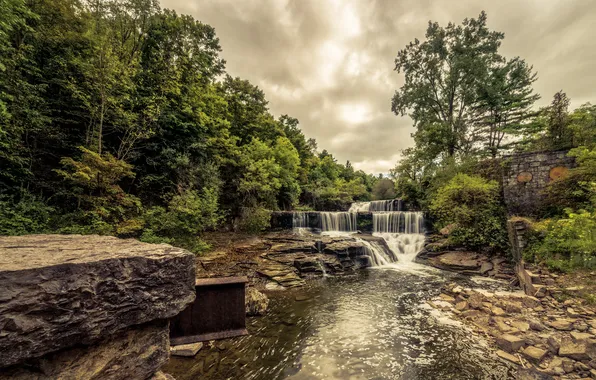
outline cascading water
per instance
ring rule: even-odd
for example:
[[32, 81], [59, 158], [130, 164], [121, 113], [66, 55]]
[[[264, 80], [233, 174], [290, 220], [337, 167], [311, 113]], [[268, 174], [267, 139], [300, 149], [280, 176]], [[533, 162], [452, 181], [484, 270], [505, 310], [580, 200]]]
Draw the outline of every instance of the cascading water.
[[321, 224], [321, 230], [325, 232], [326, 231], [356, 232], [357, 228], [357, 214], [349, 212], [320, 212]]
[[373, 213], [373, 232], [386, 232], [395, 233], [418, 234], [422, 233], [424, 228], [424, 221], [422, 212], [416, 212], [396, 211], [394, 212], [383, 212]]
[[[320, 225], [320, 231], [325, 234], [351, 236], [363, 245], [371, 261], [372, 267], [380, 267], [399, 262], [398, 267], [412, 265], [416, 255], [423, 247], [425, 239], [424, 230], [424, 220], [422, 212], [401, 211], [401, 200], [397, 200], [362, 202], [352, 204], [349, 212], [318, 212], [319, 223], [309, 218], [318, 216], [312, 212], [294, 212], [292, 216], [293, 229], [298, 233], [302, 233], [314, 223]], [[383, 238], [387, 244], [386, 248], [378, 242], [365, 240], [351, 235], [358, 230], [358, 212], [372, 212], [373, 235]]]
[[358, 241], [363, 244], [364, 248], [368, 255], [371, 259], [371, 266], [376, 267], [386, 265], [397, 261], [397, 257], [395, 256], [395, 252], [392, 250], [388, 252], [385, 248], [378, 243], [373, 241], [368, 241], [358, 238]]
[[391, 211], [402, 211], [402, 201], [399, 199], [394, 199], [392, 200], [385, 200], [366, 202], [356, 202], [351, 205], [349, 212], [368, 212]]

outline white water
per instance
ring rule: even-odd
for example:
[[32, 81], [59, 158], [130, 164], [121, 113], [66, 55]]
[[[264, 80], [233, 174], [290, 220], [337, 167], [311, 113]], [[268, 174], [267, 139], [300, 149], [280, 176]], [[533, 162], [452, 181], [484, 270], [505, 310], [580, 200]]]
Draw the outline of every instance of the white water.
[[402, 201], [399, 199], [395, 199], [391, 200], [385, 200], [366, 202], [356, 202], [351, 205], [349, 212], [367, 212], [390, 211], [401, 211], [401, 205]]
[[423, 221], [424, 222], [423, 214], [420, 212], [395, 211], [391, 212], [373, 212], [373, 232], [403, 233], [408, 234], [421, 234], [424, 229]]
[[357, 214], [348, 212], [320, 212], [321, 224], [321, 231], [340, 231], [355, 232], [357, 229]]

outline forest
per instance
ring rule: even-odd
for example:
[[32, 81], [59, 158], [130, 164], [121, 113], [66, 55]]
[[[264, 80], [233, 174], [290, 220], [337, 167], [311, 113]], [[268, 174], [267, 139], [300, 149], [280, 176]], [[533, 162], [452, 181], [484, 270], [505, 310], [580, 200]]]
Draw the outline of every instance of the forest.
[[272, 210], [345, 210], [351, 202], [400, 197], [413, 209], [427, 211], [437, 230], [447, 228], [452, 243], [490, 251], [506, 251], [508, 243], [500, 174], [509, 153], [566, 150], [578, 163], [566, 177], [549, 184], [541, 211], [527, 222], [535, 233], [526, 260], [544, 262], [559, 269], [596, 266], [596, 106], [589, 103], [571, 108], [571, 100], [563, 90], [555, 93], [548, 106], [536, 108], [540, 96], [532, 88], [539, 74], [521, 57], [505, 58], [499, 51], [505, 34], [488, 29], [486, 14], [443, 26], [429, 21], [424, 41], [416, 39], [397, 53], [394, 70], [406, 80], [387, 105], [399, 117], [409, 116], [413, 122], [414, 146], [403, 151], [401, 159], [387, 178], [356, 171], [349, 161], [343, 164], [304, 135], [297, 119], [287, 115], [273, 116], [261, 88], [226, 71], [215, 29], [192, 17], [161, 8], [157, 0], [0, 0], [0, 236], [39, 233], [102, 234], [179, 245], [198, 253], [209, 247], [200, 237], [204, 231], [219, 230], [259, 233], [267, 228]]
[[399, 116], [409, 115], [414, 123], [414, 147], [402, 151], [402, 159], [392, 171], [398, 196], [421, 209], [429, 210], [437, 229], [445, 228], [451, 242], [475, 249], [506, 252], [508, 248], [505, 210], [502, 195], [502, 170], [507, 164], [507, 155], [517, 153], [568, 150], [568, 155], [575, 157], [576, 166], [564, 177], [549, 183], [540, 206], [531, 218], [523, 218], [532, 232], [525, 260], [545, 263], [554, 268], [564, 270], [577, 267], [596, 268], [596, 106], [588, 103], [570, 110], [571, 101], [563, 90], [556, 92], [549, 105], [538, 109], [535, 104], [540, 98], [531, 85], [539, 78], [532, 66], [519, 57], [507, 58], [498, 53], [505, 34], [488, 29], [486, 13], [482, 12], [477, 18], [465, 19], [461, 25], [450, 23], [444, 27], [429, 21], [424, 42], [417, 39], [398, 52], [394, 69], [405, 76], [405, 84], [396, 91], [392, 101], [392, 111]]
[[319, 151], [315, 140], [304, 137], [297, 119], [287, 115], [272, 116], [264, 92], [248, 81], [227, 73], [215, 29], [191, 17], [161, 8], [157, 0], [81, 1], [77, 0], [0, 0], [0, 215], [0, 235], [55, 232], [59, 233], [104, 234], [139, 238], [143, 241], [175, 243], [197, 252], [207, 248], [198, 237], [203, 231], [221, 228], [257, 233], [268, 225], [270, 210], [307, 209], [337, 209], [357, 200], [370, 200], [375, 192], [378, 197], [394, 197], [392, 182], [354, 169], [349, 161], [342, 165], [326, 150]]

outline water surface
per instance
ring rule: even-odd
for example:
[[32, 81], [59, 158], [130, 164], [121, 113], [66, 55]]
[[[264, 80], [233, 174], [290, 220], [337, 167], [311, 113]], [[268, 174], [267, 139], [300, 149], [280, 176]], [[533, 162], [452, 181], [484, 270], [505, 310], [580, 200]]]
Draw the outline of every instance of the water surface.
[[458, 322], [427, 306], [425, 301], [436, 295], [444, 282], [455, 280], [452, 275], [409, 262], [403, 269], [398, 264], [362, 271], [354, 276], [322, 279], [306, 290], [281, 292], [270, 295], [271, 299], [268, 316], [247, 319], [250, 336], [228, 340], [223, 346], [206, 349], [194, 359], [172, 358], [165, 370], [179, 380], [200, 378], [217, 379], [476, 379], [505, 379], [512, 378], [508, 367], [494, 357], [489, 356], [486, 342]]

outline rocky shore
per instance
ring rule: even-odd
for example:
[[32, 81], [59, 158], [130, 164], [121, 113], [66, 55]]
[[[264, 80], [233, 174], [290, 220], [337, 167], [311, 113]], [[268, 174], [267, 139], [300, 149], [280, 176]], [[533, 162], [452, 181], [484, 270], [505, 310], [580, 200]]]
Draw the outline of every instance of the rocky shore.
[[[518, 379], [596, 379], [596, 308], [579, 299], [570, 298], [562, 300], [549, 295], [539, 294], [535, 297], [523, 293], [497, 292], [488, 292], [480, 289], [464, 288], [452, 282], [443, 287], [442, 292], [438, 297], [428, 302], [432, 307], [448, 313], [488, 339], [494, 346], [494, 353], [503, 360], [519, 367]], [[544, 279], [552, 279], [554, 288], [557, 278], [545, 275]]]

